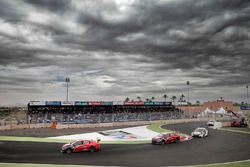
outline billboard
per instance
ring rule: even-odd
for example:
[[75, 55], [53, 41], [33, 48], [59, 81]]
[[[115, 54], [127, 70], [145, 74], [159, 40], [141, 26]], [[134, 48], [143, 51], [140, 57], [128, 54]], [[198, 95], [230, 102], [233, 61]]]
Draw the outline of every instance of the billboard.
[[61, 101], [61, 105], [64, 106], [73, 106], [74, 104], [74, 102], [72, 101]]
[[165, 105], [165, 102], [154, 102], [154, 105]]
[[59, 101], [46, 101], [45, 104], [51, 106], [60, 106], [61, 104], [61, 102]]
[[144, 105], [154, 105], [154, 102], [144, 102]]
[[240, 109], [243, 110], [250, 110], [250, 106], [241, 106]]
[[101, 102], [101, 105], [106, 106], [112, 106], [113, 104], [113, 102]]
[[75, 101], [75, 105], [78, 106], [88, 106], [88, 102], [84, 101]]
[[131, 102], [124, 102], [124, 105], [144, 105], [144, 102], [140, 101], [135, 101]]
[[100, 106], [101, 104], [101, 102], [89, 102], [88, 101], [89, 105], [94, 106]]
[[122, 101], [115, 101], [114, 100], [113, 105], [124, 105], [124, 102]]
[[45, 104], [46, 106], [45, 101], [30, 101], [29, 104], [31, 106], [45, 106]]

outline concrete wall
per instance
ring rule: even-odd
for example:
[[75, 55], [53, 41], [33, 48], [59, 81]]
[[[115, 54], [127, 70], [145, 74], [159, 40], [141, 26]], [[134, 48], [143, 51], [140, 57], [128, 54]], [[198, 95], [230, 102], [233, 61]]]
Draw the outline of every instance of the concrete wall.
[[[126, 122], [120, 122], [108, 123], [90, 124], [68, 124], [70, 125], [60, 124], [58, 122], [56, 129], [61, 129], [86, 128], [108, 127], [125, 126], [135, 126], [153, 124], [171, 124], [186, 123], [191, 122], [208, 121], [208, 118], [201, 118], [197, 119], [184, 119], [170, 120], [166, 120], [148, 121], [144, 121]], [[20, 129], [35, 128], [33, 129], [40, 128], [50, 128], [51, 125], [49, 124], [23, 124], [19, 125], [12, 125], [0, 126], [0, 131], [3, 130]], [[226, 118], [224, 118], [216, 118], [216, 120], [222, 120]]]

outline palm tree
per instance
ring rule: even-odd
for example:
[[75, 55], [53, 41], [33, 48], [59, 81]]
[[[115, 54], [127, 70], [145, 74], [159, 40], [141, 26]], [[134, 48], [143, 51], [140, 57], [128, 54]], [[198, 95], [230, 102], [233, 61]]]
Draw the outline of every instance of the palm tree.
[[149, 102], [149, 98], [147, 98], [146, 101]]
[[154, 99], [155, 101], [155, 97], [151, 97], [152, 102]]
[[197, 105], [200, 105], [200, 101], [198, 99], [196, 102]]
[[165, 94], [164, 93], [163, 98], [164, 98], [166, 103], [167, 100], [165, 100], [169, 97]]
[[181, 106], [182, 102], [186, 101], [184, 99], [185, 97], [183, 93], [180, 97], [179, 102], [180, 100], [180, 104]]
[[141, 97], [139, 96], [137, 96], [138, 101], [141, 101]]
[[172, 96], [171, 99], [173, 103], [174, 103], [177, 98], [176, 96]]
[[130, 100], [129, 97], [126, 97], [125, 102], [128, 102]]

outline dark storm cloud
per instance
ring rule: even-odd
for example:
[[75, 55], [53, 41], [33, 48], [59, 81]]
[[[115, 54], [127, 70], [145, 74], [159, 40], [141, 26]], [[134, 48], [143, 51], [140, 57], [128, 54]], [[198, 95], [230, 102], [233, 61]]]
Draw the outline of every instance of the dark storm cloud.
[[53, 12], [54, 11], [66, 10], [66, 9], [70, 8], [71, 0], [24, 0], [27, 2], [35, 6], [36, 7], [43, 9], [49, 10]]
[[7, 1], [6, 0], [2, 0], [1, 2], [0, 0], [0, 18], [1, 18], [7, 21], [14, 22], [20, 21], [26, 14], [16, 6], [15, 6], [11, 4]]
[[[156, 1], [149, 0], [121, 1], [103, 1], [33, 0], [13, 1], [1, 0], [0, 5], [0, 66], [6, 70], [0, 70], [0, 76], [4, 76], [0, 81], [0, 85], [14, 85], [19, 83], [31, 84], [32, 82], [39, 83], [39, 78], [24, 78], [14, 77], [14, 82], [5, 75], [14, 73], [12, 67], [27, 72], [27, 69], [39, 68], [34, 71], [41, 75], [49, 73], [52, 77], [43, 80], [56, 82], [57, 76], [71, 75], [78, 83], [71, 83], [75, 90], [81, 89], [88, 90], [88, 94], [117, 96], [122, 93], [127, 96], [134, 94], [158, 94], [162, 92], [179, 93], [185, 91], [182, 85], [187, 80], [192, 80], [192, 84], [198, 92], [205, 86], [212, 89], [223, 87], [237, 88], [250, 82], [249, 72], [250, 68], [249, 49], [250, 41], [250, 1], [244, 0], [190, 0]], [[99, 91], [94, 87], [100, 87]]]
[[[184, 1], [174, 1], [168, 4], [159, 4], [149, 3], [153, 6], [147, 6], [143, 3], [134, 7], [138, 13], [132, 14], [130, 18], [123, 21], [113, 22], [104, 20], [101, 14], [93, 16], [88, 13], [80, 13], [78, 21], [84, 25], [89, 27], [86, 37], [91, 39], [86, 42], [89, 49], [102, 49], [106, 49], [114, 51], [121, 51], [127, 53], [135, 53], [153, 57], [157, 60], [163, 61], [167, 64], [171, 64], [171, 68], [176, 68], [191, 69], [197, 66], [201, 66], [208, 63], [208, 68], [218, 68], [218, 70], [227, 68], [231, 68], [232, 72], [240, 69], [230, 66], [236, 55], [244, 59], [247, 55], [243, 55], [237, 54], [237, 52], [247, 50], [244, 45], [239, 45], [243, 43], [249, 42], [249, 36], [240, 32], [236, 31], [231, 34], [223, 34], [229, 28], [239, 26], [247, 32], [249, 30], [250, 10], [250, 5], [249, 1]], [[145, 34], [145, 39], [140, 39], [132, 41], [116, 41], [116, 37], [136, 32], [141, 32]], [[180, 30], [187, 34], [187, 37], [183, 37], [179, 34], [167, 34], [167, 30]], [[230, 61], [218, 63], [214, 63], [211, 59], [215, 56], [231, 60]], [[238, 62], [244, 64], [238, 66], [246, 69], [247, 62]], [[162, 40], [158, 43], [154, 41]], [[163, 44], [168, 41], [171, 43]], [[239, 44], [234, 46], [237, 41]]]

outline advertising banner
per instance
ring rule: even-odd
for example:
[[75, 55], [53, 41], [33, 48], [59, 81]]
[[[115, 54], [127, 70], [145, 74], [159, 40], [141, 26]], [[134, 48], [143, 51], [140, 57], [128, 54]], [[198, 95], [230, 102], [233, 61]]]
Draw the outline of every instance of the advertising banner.
[[165, 105], [165, 102], [154, 102], [154, 105]]
[[101, 105], [106, 106], [112, 106], [113, 104], [113, 102], [101, 102]]
[[45, 106], [45, 101], [30, 101], [29, 104], [31, 106]]
[[61, 102], [59, 101], [46, 101], [45, 104], [49, 106], [60, 106], [61, 104]]
[[250, 110], [250, 106], [241, 106], [240, 109], [243, 110]]
[[84, 101], [75, 101], [75, 105], [78, 106], [88, 106], [88, 102]]
[[89, 105], [94, 106], [100, 106], [101, 104], [101, 102], [89, 102], [88, 101]]
[[122, 101], [115, 101], [114, 100], [113, 105], [124, 105], [124, 102]]
[[154, 102], [144, 102], [144, 105], [154, 105]]
[[132, 102], [124, 102], [124, 105], [144, 105], [144, 102], [136, 101]]
[[74, 102], [72, 101], [61, 101], [61, 105], [64, 106], [73, 106], [74, 104]]

